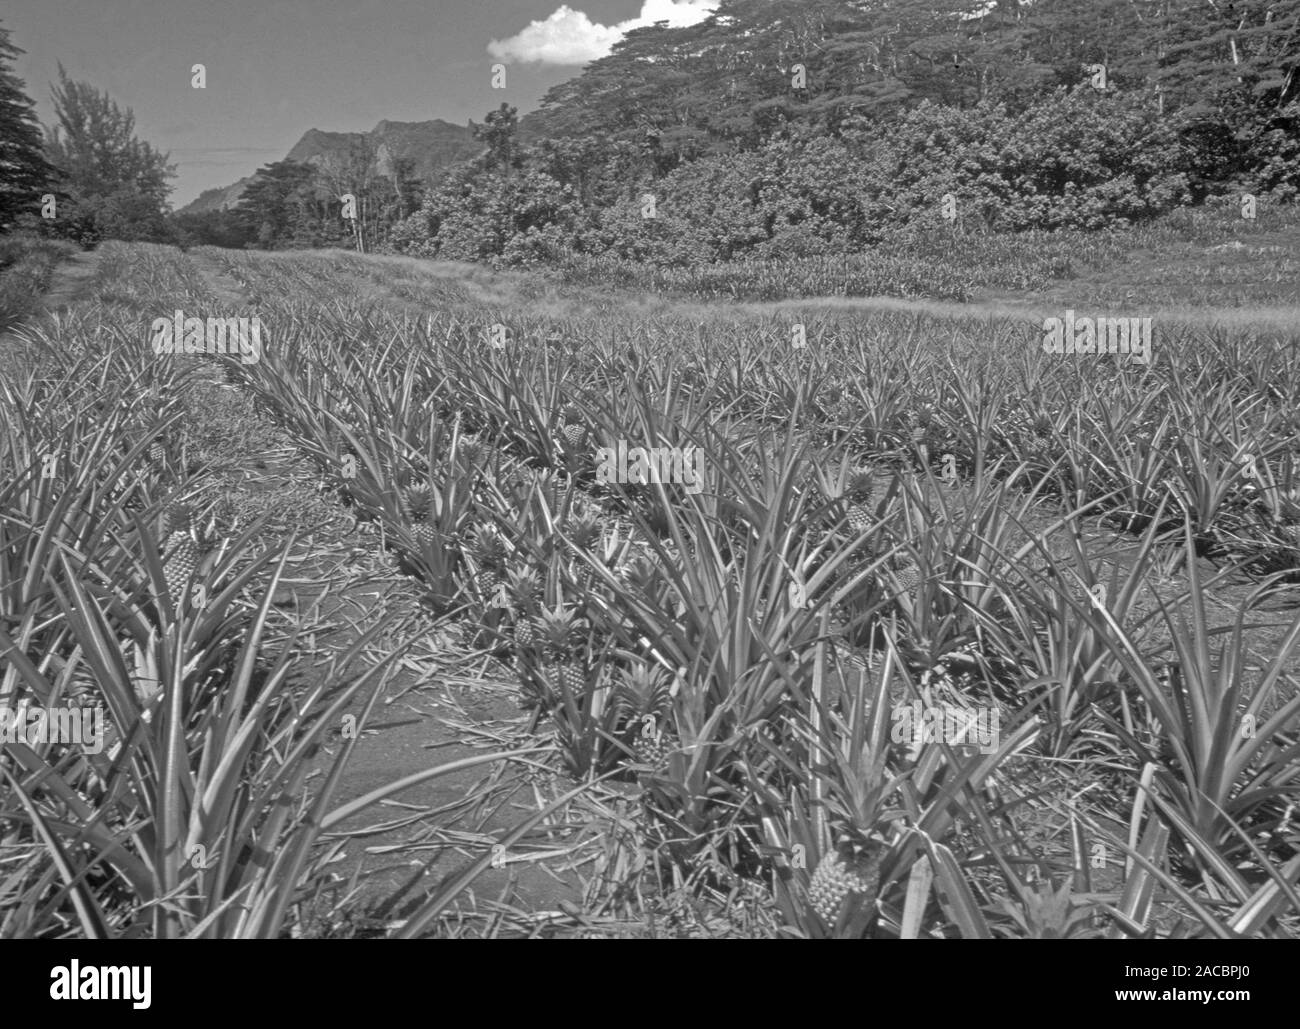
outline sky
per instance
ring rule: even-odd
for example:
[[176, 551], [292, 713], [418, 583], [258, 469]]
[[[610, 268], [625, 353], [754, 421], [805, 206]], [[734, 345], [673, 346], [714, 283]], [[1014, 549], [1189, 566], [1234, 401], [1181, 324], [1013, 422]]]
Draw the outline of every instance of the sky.
[[[580, 73], [583, 64], [604, 55], [629, 29], [664, 19], [680, 26], [702, 20], [717, 5], [716, 0], [579, 0], [569, 5], [550, 0], [45, 0], [3, 0], [0, 22], [23, 53], [14, 65], [45, 126], [55, 121], [51, 93], [60, 61], [72, 79], [88, 82], [134, 112], [137, 136], [169, 155], [177, 170], [171, 202], [178, 209], [209, 188], [225, 186], [282, 157], [307, 130], [367, 131], [381, 120], [420, 121], [437, 118], [463, 125], [507, 102], [524, 114], [536, 108], [547, 89]], [[492, 65], [506, 65], [506, 89], [492, 89]], [[206, 70], [206, 89], [192, 88], [192, 66], [202, 63]]]

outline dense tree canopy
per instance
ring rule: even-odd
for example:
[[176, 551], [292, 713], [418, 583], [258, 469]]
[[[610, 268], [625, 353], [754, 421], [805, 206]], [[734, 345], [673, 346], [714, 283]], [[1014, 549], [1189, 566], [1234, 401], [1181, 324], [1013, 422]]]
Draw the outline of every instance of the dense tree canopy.
[[0, 230], [24, 215], [29, 219], [37, 217], [41, 197], [55, 190], [58, 172], [45, 158], [40, 127], [35, 115], [35, 103], [25, 91], [25, 85], [8, 66], [24, 51], [12, 43], [9, 31], [0, 24]]
[[163, 214], [171, 188], [167, 181], [176, 174], [166, 156], [135, 136], [133, 112], [120, 107], [109, 95], [84, 82], [72, 81], [60, 64], [59, 83], [53, 93], [56, 123], [46, 138], [46, 157], [62, 174], [63, 189], [68, 197], [57, 222], [70, 234], [84, 239], [113, 238], [132, 240], [163, 240], [171, 238]]
[[530, 129], [550, 136], [600, 133], [631, 140], [651, 127], [659, 131], [662, 145], [688, 159], [722, 141], [754, 147], [784, 123], [803, 123], [837, 130], [849, 115], [883, 118], [925, 101], [962, 108], [987, 99], [1022, 107], [1048, 91], [1085, 81], [1085, 65], [1105, 64], [1112, 89], [1150, 89], [1165, 113], [1184, 112], [1240, 130], [1244, 121], [1264, 125], [1300, 96], [1300, 5], [1277, 0], [1039, 0], [1031, 5], [999, 0], [725, 0], [711, 18], [689, 28], [650, 27], [631, 32], [608, 57], [592, 63], [583, 74], [550, 90]]
[[[493, 115], [489, 154], [451, 177], [455, 187], [428, 192], [421, 210], [393, 236], [395, 245], [421, 253], [518, 259], [565, 253], [614, 253], [621, 257], [678, 264], [726, 258], [862, 248], [892, 231], [934, 219], [939, 198], [951, 194], [964, 212], [956, 225], [999, 230], [1100, 226], [1146, 218], [1216, 192], [1250, 189], [1288, 200], [1300, 189], [1300, 5], [1279, 0], [910, 0], [724, 0], [710, 18], [690, 27], [651, 26], [631, 32], [605, 57], [547, 93], [540, 109], [517, 126], [531, 146], [510, 147], [514, 123]], [[527, 189], [567, 186], [564, 202], [549, 206]], [[496, 180], [525, 170], [510, 190]], [[655, 217], [645, 216], [645, 196], [654, 197]]]
[[[1300, 5], [1289, 0], [785, 0], [723, 0], [710, 17], [687, 28], [659, 24], [630, 32], [610, 53], [546, 94], [539, 110], [522, 119], [505, 103], [472, 129], [483, 150], [433, 182], [415, 179], [410, 161], [362, 148], [330, 163], [277, 162], [258, 171], [235, 210], [173, 220], [184, 241], [266, 246], [375, 245], [424, 254], [515, 261], [603, 251], [671, 263], [868, 246], [888, 233], [933, 218], [939, 196], [960, 201], [964, 225], [1003, 230], [1104, 225], [1144, 218], [1215, 193], [1250, 190], [1287, 201], [1300, 192]], [[131, 113], [60, 71], [56, 127], [45, 155], [63, 171], [73, 218], [90, 218], [95, 232], [151, 238], [156, 232], [170, 172], [164, 157], [133, 137]], [[0, 158], [21, 166], [0, 194], [0, 218], [31, 199], [50, 174], [33, 161], [30, 104], [2, 64], [13, 48], [0, 34]], [[345, 195], [356, 198], [355, 221], [341, 216]]]

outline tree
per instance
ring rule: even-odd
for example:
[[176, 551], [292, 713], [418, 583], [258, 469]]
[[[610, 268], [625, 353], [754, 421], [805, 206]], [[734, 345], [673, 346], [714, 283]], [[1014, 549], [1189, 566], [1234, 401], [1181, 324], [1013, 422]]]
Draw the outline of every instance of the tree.
[[176, 175], [166, 156], [134, 136], [134, 114], [88, 83], [71, 81], [60, 64], [58, 87], [52, 91], [57, 123], [47, 136], [46, 155], [49, 161], [63, 172], [64, 186], [73, 206], [72, 221], [89, 225], [99, 238], [161, 241], [170, 238], [163, 211], [171, 188], [166, 181]]
[[260, 246], [269, 249], [296, 240], [304, 226], [301, 213], [303, 200], [310, 194], [315, 184], [316, 172], [310, 165], [286, 160], [266, 165], [259, 169], [241, 196], [234, 212], [251, 236], [255, 236]]
[[[950, 190], [977, 219], [998, 230], [1097, 226], [1142, 219], [1212, 193], [1267, 190], [1280, 199], [1300, 194], [1300, 4], [1288, 0], [721, 0], [707, 19], [679, 29], [660, 23], [630, 32], [581, 74], [552, 88], [521, 127], [527, 148], [514, 141], [514, 111], [505, 105], [474, 133], [488, 148], [449, 177], [395, 235], [399, 246], [414, 253], [513, 260], [561, 252], [612, 253], [624, 259], [685, 263], [737, 257], [829, 252], [866, 245], [897, 230], [938, 217], [934, 200]], [[572, 190], [563, 204], [551, 206], [544, 195], [552, 181]], [[642, 193], [656, 195], [657, 218], [640, 217]]]
[[349, 230], [359, 251], [364, 252], [373, 238], [375, 221], [391, 191], [391, 184], [378, 173], [377, 149], [374, 140], [367, 135], [350, 139], [345, 155], [337, 156], [331, 155], [319, 166], [318, 177], [328, 192], [327, 201], [342, 211], [342, 196], [350, 193], [355, 199], [355, 220], [350, 222]]
[[518, 126], [517, 109], [503, 102], [498, 110], [488, 113], [482, 126], [471, 124], [475, 139], [482, 141], [487, 147], [487, 168], [509, 177], [516, 163], [515, 138]]
[[59, 173], [44, 157], [41, 130], [34, 112], [34, 101], [26, 94], [24, 82], [12, 73], [8, 65], [24, 52], [10, 41], [10, 32], [0, 25], [0, 231], [12, 224], [17, 216], [24, 213], [35, 215], [41, 196], [51, 192], [57, 193], [55, 186]]
[[231, 249], [242, 249], [255, 238], [255, 233], [231, 210], [212, 210], [196, 213], [175, 213], [170, 219], [175, 228], [176, 241], [179, 245], [189, 247], [207, 245]]
[[389, 177], [393, 192], [393, 200], [385, 212], [386, 220], [390, 225], [409, 217], [419, 206], [421, 193], [425, 185], [416, 173], [416, 161], [407, 154], [399, 154], [389, 159]]

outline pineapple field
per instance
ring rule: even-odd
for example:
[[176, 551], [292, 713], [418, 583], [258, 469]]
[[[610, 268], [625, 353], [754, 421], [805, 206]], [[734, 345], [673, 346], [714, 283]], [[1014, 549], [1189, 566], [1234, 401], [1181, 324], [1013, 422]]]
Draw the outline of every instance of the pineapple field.
[[[900, 310], [835, 302], [836, 261], [810, 259], [641, 280], [626, 267], [512, 273], [336, 251], [277, 253], [105, 242], [76, 294], [19, 322], [0, 344], [0, 706], [100, 711], [104, 728], [95, 745], [9, 733], [0, 754], [0, 936], [59, 938], [579, 937], [584, 938], [1296, 938], [1300, 929], [1300, 330], [1293, 279], [1223, 274], [1202, 238], [1126, 294], [1100, 269], [1135, 243], [1108, 239], [1095, 265], [1044, 246], [1029, 257], [964, 239], [944, 265], [859, 262], [860, 293], [904, 279], [945, 308]], [[1150, 358], [1045, 352], [1041, 312], [1069, 309], [1154, 317]], [[148, 326], [179, 316], [259, 319], [261, 354], [154, 353]], [[1295, 227], [1259, 224], [1275, 247], [1252, 267], [1295, 269]]]

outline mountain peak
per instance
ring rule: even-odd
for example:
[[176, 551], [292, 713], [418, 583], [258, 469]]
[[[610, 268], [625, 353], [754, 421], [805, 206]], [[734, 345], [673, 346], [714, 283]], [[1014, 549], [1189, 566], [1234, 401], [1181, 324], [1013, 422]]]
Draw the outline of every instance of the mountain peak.
[[[305, 131], [285, 156], [285, 160], [318, 165], [345, 160], [355, 144], [365, 141], [375, 148], [377, 160], [375, 170], [382, 175], [391, 175], [393, 157], [406, 157], [412, 162], [414, 174], [427, 182], [435, 181], [449, 165], [472, 157], [482, 149], [468, 126], [461, 126], [439, 119], [417, 122], [407, 122], [382, 119], [368, 132], [334, 132], [313, 127]], [[250, 180], [246, 178], [231, 186], [208, 190], [180, 211], [186, 213], [200, 213], [234, 206]]]

